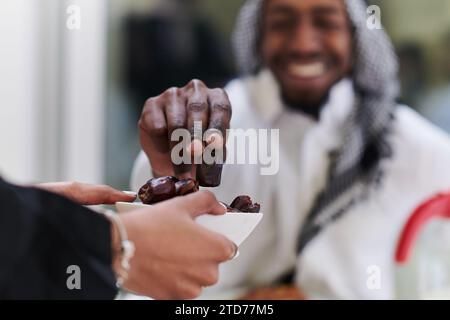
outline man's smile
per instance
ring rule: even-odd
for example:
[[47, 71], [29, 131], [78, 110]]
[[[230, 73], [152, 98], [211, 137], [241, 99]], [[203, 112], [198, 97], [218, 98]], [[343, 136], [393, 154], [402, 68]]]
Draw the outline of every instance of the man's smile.
[[324, 62], [319, 62], [303, 63], [293, 62], [288, 64], [286, 68], [286, 72], [290, 77], [299, 79], [300, 80], [308, 80], [313, 78], [317, 78], [325, 75], [327, 69]]

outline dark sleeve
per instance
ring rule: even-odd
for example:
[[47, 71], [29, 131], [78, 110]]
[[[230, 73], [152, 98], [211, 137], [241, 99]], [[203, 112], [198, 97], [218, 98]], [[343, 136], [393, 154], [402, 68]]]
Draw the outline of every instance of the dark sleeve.
[[[0, 180], [0, 298], [7, 299], [25, 298], [62, 299], [112, 299], [116, 296], [115, 277], [111, 267], [110, 222], [101, 215], [61, 197], [38, 189], [17, 187]], [[75, 266], [76, 272], [69, 267]], [[80, 275], [78, 283], [76, 276]]]

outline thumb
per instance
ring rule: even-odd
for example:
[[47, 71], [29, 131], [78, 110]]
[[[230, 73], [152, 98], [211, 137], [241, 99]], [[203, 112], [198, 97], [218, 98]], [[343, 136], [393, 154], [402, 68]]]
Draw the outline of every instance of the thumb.
[[228, 211], [225, 206], [219, 202], [217, 200], [215, 196], [212, 192], [206, 190], [202, 190], [176, 199], [178, 201], [182, 202], [182, 206], [188, 211], [192, 218], [195, 218], [201, 215], [206, 214], [220, 215], [224, 214]]

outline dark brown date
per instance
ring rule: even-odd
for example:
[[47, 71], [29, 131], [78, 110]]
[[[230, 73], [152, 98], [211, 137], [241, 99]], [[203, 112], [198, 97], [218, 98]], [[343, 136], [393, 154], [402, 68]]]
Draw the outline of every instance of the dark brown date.
[[256, 203], [255, 203], [251, 205], [250, 205], [247, 212], [250, 213], [259, 213], [260, 211], [260, 204]]
[[176, 189], [176, 194], [177, 196], [181, 196], [196, 192], [200, 189], [199, 188], [198, 182], [192, 179], [184, 179], [175, 183]]
[[233, 208], [237, 209], [240, 211], [246, 211], [248, 208], [252, 203], [251, 198], [248, 196], [237, 196], [233, 201], [230, 206]]
[[223, 166], [223, 162], [226, 157], [226, 150], [225, 148], [217, 153], [216, 150], [212, 150], [211, 155], [215, 160], [212, 164], [208, 164], [203, 161], [203, 163], [196, 166], [196, 179], [199, 183], [200, 186], [205, 187], [217, 187], [220, 185]]
[[197, 165], [197, 171], [196, 178], [199, 182], [200, 185], [204, 187], [216, 187], [220, 185], [221, 179], [222, 169], [222, 165], [220, 164], [213, 164], [211, 165], [203, 164], [201, 165]]
[[178, 182], [178, 179], [171, 177], [162, 177], [149, 180], [138, 192], [139, 199], [145, 204], [152, 204], [166, 200], [167, 200], [176, 196], [176, 182]]
[[[199, 182], [193, 179], [187, 179], [179, 180], [175, 177], [167, 176], [165, 177], [150, 179], [145, 185], [141, 187], [138, 193], [139, 199], [145, 204], [153, 204], [179, 196], [182, 196], [199, 191]], [[253, 203], [251, 197], [244, 195], [235, 198], [229, 206], [225, 204], [227, 208], [227, 212], [235, 212], [256, 213], [260, 212], [260, 205], [257, 203]]]
[[253, 203], [250, 197], [245, 195], [241, 196], [239, 196], [234, 199], [230, 206], [230, 207], [235, 209], [241, 212], [256, 213], [260, 212], [260, 205], [257, 203]]
[[227, 204], [222, 202], [221, 203], [227, 208], [227, 212], [237, 213], [240, 211], [238, 210], [234, 208], [233, 208]]

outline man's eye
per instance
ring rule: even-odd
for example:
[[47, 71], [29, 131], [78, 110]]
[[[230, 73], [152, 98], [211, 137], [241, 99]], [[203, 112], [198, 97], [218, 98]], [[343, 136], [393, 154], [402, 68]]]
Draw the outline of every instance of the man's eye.
[[319, 18], [315, 20], [315, 25], [320, 28], [322, 29], [329, 30], [337, 30], [341, 29], [342, 25], [341, 23], [332, 19], [320, 18]]
[[290, 20], [286, 19], [274, 20], [269, 23], [268, 26], [271, 31], [283, 31], [288, 30], [293, 27], [294, 23]]

